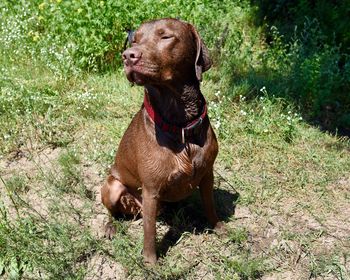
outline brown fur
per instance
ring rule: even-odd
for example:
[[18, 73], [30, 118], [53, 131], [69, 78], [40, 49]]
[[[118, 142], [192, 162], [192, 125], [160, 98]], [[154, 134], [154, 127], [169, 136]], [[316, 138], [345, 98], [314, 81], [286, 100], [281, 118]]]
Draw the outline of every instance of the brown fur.
[[[213, 164], [218, 151], [217, 141], [209, 121], [208, 116], [204, 119], [199, 132], [189, 139], [183, 144], [170, 133], [162, 131], [152, 121], [143, 106], [132, 120], [120, 143], [110, 175], [101, 190], [103, 203], [113, 216], [121, 213], [135, 215], [141, 212], [144, 226], [144, 257], [146, 263], [152, 264], [156, 262], [155, 238], [156, 230], [156, 216], [159, 211], [160, 201], [177, 201], [187, 197], [199, 186], [207, 217], [212, 226], [218, 228], [222, 226], [217, 217], [214, 206], [213, 195]], [[203, 72], [209, 69], [211, 65], [207, 50], [194, 27], [187, 23], [173, 19], [163, 19], [144, 23], [135, 34], [132, 46], [123, 53], [124, 67], [127, 78], [132, 82], [145, 87], [145, 94], [154, 109], [164, 120], [173, 125], [182, 126], [196, 118], [200, 113], [204, 103], [199, 86]], [[107, 234], [114, 234], [109, 226]]]

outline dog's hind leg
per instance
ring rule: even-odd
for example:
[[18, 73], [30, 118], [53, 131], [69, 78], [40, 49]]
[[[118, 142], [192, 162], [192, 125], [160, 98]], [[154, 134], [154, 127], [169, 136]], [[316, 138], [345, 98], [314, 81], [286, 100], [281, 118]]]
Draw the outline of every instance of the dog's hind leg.
[[[121, 214], [128, 215], [136, 216], [141, 213], [142, 209], [142, 204], [139, 198], [129, 192], [127, 187], [114, 177], [110, 175], [107, 179], [104, 185], [102, 186], [101, 191], [102, 202], [108, 210], [110, 212], [111, 216], [115, 217]], [[107, 238], [112, 238], [115, 233], [115, 228], [112, 219], [106, 224], [105, 230], [105, 234]]]

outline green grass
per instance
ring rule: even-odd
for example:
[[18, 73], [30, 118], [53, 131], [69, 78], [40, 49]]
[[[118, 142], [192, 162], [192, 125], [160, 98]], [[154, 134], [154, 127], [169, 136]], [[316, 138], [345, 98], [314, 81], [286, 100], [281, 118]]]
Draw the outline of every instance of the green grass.
[[[317, 243], [325, 236], [332, 236], [332, 232], [321, 222], [335, 217], [339, 208], [336, 201], [350, 202], [345, 192], [345, 186], [337, 185], [337, 181], [348, 178], [350, 165], [348, 140], [335, 137], [311, 127], [302, 120], [296, 109], [281, 99], [269, 96], [267, 88], [264, 97], [248, 101], [243, 98], [234, 99], [221, 93], [215, 83], [206, 80], [203, 85], [203, 91], [209, 101], [211, 119], [219, 137], [220, 152], [216, 166], [217, 174], [216, 186], [224, 193], [217, 193], [217, 199], [221, 201], [219, 211], [229, 227], [229, 233], [223, 238], [205, 231], [206, 221], [201, 210], [201, 203], [198, 197], [186, 202], [178, 209], [168, 214], [174, 228], [165, 236], [170, 224], [164, 221], [159, 222], [159, 244], [169, 244], [156, 267], [150, 270], [142, 266], [142, 226], [131, 221], [117, 221], [118, 232], [115, 240], [107, 241], [101, 236], [103, 223], [99, 224], [100, 228], [90, 229], [91, 220], [96, 220], [104, 211], [98, 199], [98, 187], [102, 182], [108, 166], [112, 161], [116, 147], [133, 114], [137, 111], [142, 101], [142, 88], [131, 87], [120, 72], [102, 75], [90, 74], [66, 82], [54, 81], [55, 76], [40, 77], [40, 85], [37, 89], [38, 94], [46, 94], [48, 87], [58, 93], [51, 96], [51, 104], [57, 104], [57, 115], [71, 120], [73, 125], [62, 124], [63, 128], [58, 129], [55, 122], [45, 124], [52, 135], [66, 133], [71, 140], [60, 145], [43, 137], [37, 123], [37, 116], [23, 111], [21, 117], [13, 120], [17, 127], [22, 127], [31, 133], [18, 135], [4, 142], [2, 163], [10, 167], [2, 170], [3, 176], [0, 239], [2, 250], [0, 256], [4, 277], [44, 277], [81, 279], [93, 271], [88, 261], [97, 254], [122, 264], [130, 278], [175, 279], [183, 278], [196, 279], [204, 275], [211, 275], [219, 279], [254, 279], [266, 274], [295, 268], [280, 264], [276, 259], [289, 260], [295, 252], [283, 253], [278, 248], [288, 240], [305, 251], [302, 268], [312, 275], [334, 275], [343, 280], [349, 271], [343, 256], [349, 254], [340, 247], [340, 242], [349, 242], [344, 236], [334, 240], [331, 251], [318, 252], [323, 246]], [[314, 230], [300, 225], [291, 225], [288, 217], [294, 213], [315, 216], [321, 223], [322, 234], [315, 237]], [[91, 106], [101, 103], [88, 113], [76, 109], [85, 101], [77, 101], [71, 96], [81, 96], [85, 91], [92, 92], [95, 98], [84, 103]], [[263, 252], [259, 250], [264, 238], [264, 222], [277, 231]], [[233, 207], [237, 203], [236, 209], [246, 209], [248, 217], [236, 219], [225, 210]], [[38, 83], [36, 78], [26, 79], [22, 77], [27, 89]], [[35, 106], [41, 107], [46, 101], [42, 99]], [[238, 201], [229, 195], [239, 194]], [[1, 133], [9, 133], [3, 125]], [[276, 214], [283, 220], [275, 221]], [[42, 118], [47, 119], [48, 109]], [[7, 113], [16, 116], [16, 111]], [[191, 217], [190, 213], [196, 213], [196, 217]]]
[[[282, 40], [276, 48], [265, 44], [263, 32], [251, 22], [256, 9], [245, 2], [236, 5], [226, 1], [223, 10], [217, 10], [223, 19], [221, 23], [210, 23], [216, 13], [211, 4], [206, 3], [209, 13], [200, 17], [200, 1], [194, 1], [194, 15], [186, 14], [191, 7], [185, 10], [185, 18], [193, 19], [202, 31], [206, 29], [205, 22], [214, 28], [205, 35], [216, 65], [205, 75], [202, 90], [209, 104], [209, 114], [219, 140], [220, 150], [215, 167], [215, 194], [219, 214], [226, 224], [229, 231], [221, 237], [209, 230], [198, 194], [168, 209], [157, 221], [159, 263], [153, 268], [144, 267], [142, 260], [142, 225], [140, 220], [116, 220], [117, 236], [111, 241], [103, 238], [103, 226], [109, 216], [100, 201], [99, 189], [113, 160], [118, 143], [133, 116], [141, 107], [143, 90], [128, 83], [121, 68], [111, 63], [109, 70], [87, 71], [74, 56], [68, 58], [77, 63], [63, 71], [44, 53], [35, 52], [43, 46], [24, 36], [31, 26], [17, 27], [18, 20], [12, 12], [1, 14], [12, 31], [1, 29], [0, 38], [4, 40], [18, 29], [19, 37], [10, 42], [22, 42], [24, 47], [20, 50], [14, 46], [2, 45], [0, 63], [0, 203], [0, 279], [99, 279], [104, 276], [137, 279], [258, 279], [264, 276], [304, 279], [348, 279], [350, 272], [349, 256], [350, 234], [349, 213], [350, 143], [348, 138], [330, 134], [308, 124], [310, 120], [298, 103], [279, 92], [287, 89], [270, 73], [276, 73], [297, 79], [290, 90], [298, 89], [304, 82], [288, 65], [283, 66], [284, 55], [289, 59], [294, 50], [286, 49]], [[223, 36], [226, 23], [229, 27], [229, 34], [221, 47], [216, 49], [217, 37]], [[39, 30], [41, 36], [59, 33], [52, 29]], [[307, 74], [314, 62], [307, 60], [304, 65]], [[31, 1], [33, 13], [39, 13], [36, 1]], [[45, 38], [48, 47], [53, 42]], [[46, 5], [57, 5], [46, 0]], [[88, 52], [79, 57], [90, 56]], [[24, 8], [20, 4], [15, 10]], [[265, 59], [261, 65], [261, 54]]]

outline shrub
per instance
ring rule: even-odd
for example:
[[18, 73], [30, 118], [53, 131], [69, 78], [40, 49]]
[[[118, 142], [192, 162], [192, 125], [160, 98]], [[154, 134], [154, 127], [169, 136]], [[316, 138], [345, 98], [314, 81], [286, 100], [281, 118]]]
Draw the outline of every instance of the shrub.
[[[302, 10], [301, 5], [310, 1], [298, 1], [294, 3], [282, 1], [271, 1], [275, 4], [267, 4], [268, 9], [262, 5], [256, 10], [257, 15], [262, 14], [267, 18], [267, 22], [261, 22], [266, 36], [255, 33], [266, 40], [261, 42], [251, 36], [240, 55], [230, 56], [223, 62], [221, 71], [224, 76], [231, 76], [231, 86], [235, 87], [239, 84], [243, 84], [247, 89], [243, 95], [261, 95], [259, 89], [265, 86], [269, 88], [269, 93], [276, 96], [282, 97], [297, 105], [302, 111], [306, 119], [318, 125], [322, 128], [343, 133], [350, 133], [350, 120], [349, 116], [350, 106], [350, 89], [349, 68], [350, 62], [348, 50], [344, 48], [342, 38], [347, 34], [340, 33], [335, 36], [328, 28], [324, 28], [325, 22], [315, 17], [307, 17], [301, 16], [303, 10], [310, 6], [306, 5]], [[276, 13], [276, 9], [288, 14], [286, 7], [294, 7], [293, 16], [299, 8], [298, 20], [294, 20], [297, 25], [293, 25], [294, 21], [288, 16], [284, 17]], [[227, 46], [235, 40], [230, 33], [228, 43], [224, 47], [226, 51], [233, 50], [235, 46]], [[272, 22], [278, 24], [279, 28], [273, 25], [267, 25]], [[339, 19], [339, 24], [345, 23], [345, 19]], [[316, 16], [312, 11], [307, 14]], [[249, 50], [254, 50], [250, 56]], [[265, 1], [256, 1], [258, 4]], [[329, 8], [328, 3], [324, 8]], [[242, 59], [238, 59], [245, 53]], [[237, 49], [238, 44], [234, 43]], [[334, 5], [338, 9], [339, 5]]]
[[306, 119], [315, 121], [324, 128], [350, 130], [350, 75], [348, 23], [346, 15], [346, 5], [339, 1], [332, 4], [325, 1], [258, 1], [241, 1], [237, 3], [227, 0], [219, 2], [206, 0], [186, 1], [148, 1], [132, 0], [128, 1], [114, 0], [97, 1], [89, 0], [68, 1], [56, 0], [33, 0], [17, 2], [7, 0], [0, 2], [0, 52], [2, 61], [17, 61], [20, 56], [29, 57], [33, 62], [39, 61], [59, 76], [66, 77], [86, 71], [103, 71], [115, 69], [121, 65], [120, 54], [123, 50], [126, 37], [125, 29], [137, 28], [140, 23], [150, 19], [166, 17], [177, 17], [195, 24], [211, 52], [217, 71], [211, 71], [207, 74], [225, 94], [260, 95], [259, 89], [267, 85], [270, 93], [290, 100], [302, 108]]
[[78, 71], [82, 69], [95, 70], [103, 70], [120, 65], [120, 54], [123, 49], [126, 36], [126, 29], [136, 28], [144, 21], [156, 18], [169, 17], [177, 17], [196, 24], [203, 32], [210, 45], [216, 41], [217, 33], [217, 18], [224, 16], [231, 8], [239, 6], [226, 0], [219, 4], [208, 0], [186, 1], [173, 2], [168, 0], [162, 1], [150, 1], [146, 3], [140, 0], [124, 1], [107, 0], [103, 1], [84, 0], [74, 1], [67, 1], [32, 0], [16, 5], [13, 1], [6, 1], [0, 4], [2, 26], [0, 40], [6, 43], [5, 48], [10, 49], [20, 42], [26, 46], [22, 51], [17, 46], [16, 54], [21, 51], [29, 52], [34, 57], [39, 57], [47, 62], [49, 67], [60, 74], [70, 72]]

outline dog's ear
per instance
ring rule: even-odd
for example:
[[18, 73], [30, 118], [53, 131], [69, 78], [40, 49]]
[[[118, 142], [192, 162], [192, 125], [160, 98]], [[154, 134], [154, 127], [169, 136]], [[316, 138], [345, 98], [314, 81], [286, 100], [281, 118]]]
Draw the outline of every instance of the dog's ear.
[[202, 73], [210, 69], [212, 62], [209, 56], [209, 52], [207, 48], [204, 44], [197, 31], [192, 25], [189, 25], [195, 41], [196, 47], [196, 55], [195, 66], [196, 76], [199, 81], [203, 80], [202, 79]]

